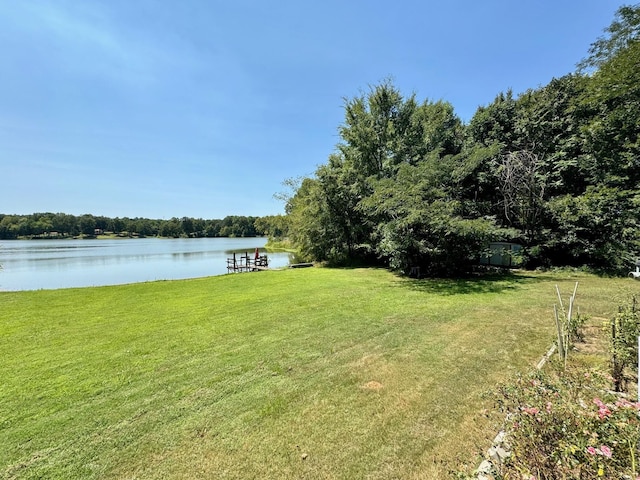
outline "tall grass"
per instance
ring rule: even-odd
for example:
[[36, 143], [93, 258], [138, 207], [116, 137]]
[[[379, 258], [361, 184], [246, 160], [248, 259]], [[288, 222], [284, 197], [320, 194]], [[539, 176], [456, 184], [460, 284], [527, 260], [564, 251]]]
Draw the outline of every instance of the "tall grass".
[[487, 445], [496, 425], [482, 412], [491, 406], [482, 394], [513, 372], [533, 366], [555, 337], [552, 313], [555, 283], [571, 285], [578, 279], [583, 313], [601, 315], [616, 307], [610, 297], [630, 282], [577, 274], [522, 274], [481, 280], [402, 280], [383, 270], [304, 269], [119, 286], [0, 294], [0, 478], [446, 478]]

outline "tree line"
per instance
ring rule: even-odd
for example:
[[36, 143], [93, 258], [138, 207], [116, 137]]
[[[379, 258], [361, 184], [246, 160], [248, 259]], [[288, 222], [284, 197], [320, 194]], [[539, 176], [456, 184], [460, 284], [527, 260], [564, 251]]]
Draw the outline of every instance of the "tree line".
[[640, 250], [640, 4], [621, 7], [603, 36], [595, 41], [576, 71], [514, 97], [513, 91], [500, 92], [490, 104], [478, 108], [468, 124], [461, 121], [448, 101], [418, 101], [414, 95], [405, 96], [388, 80], [371, 87], [368, 92], [344, 101], [344, 122], [339, 128], [340, 141], [328, 159], [311, 177], [288, 180], [292, 192], [286, 199], [286, 236], [309, 259], [339, 263], [365, 262], [381, 264], [407, 273], [416, 267], [433, 275], [456, 274], [468, 270], [484, 254], [490, 241], [509, 241], [522, 245], [523, 260], [526, 266], [585, 265], [600, 268], [624, 269]]
[[0, 239], [94, 236], [98, 233], [109, 232], [123, 236], [195, 237], [252, 237], [270, 234], [277, 235], [278, 231], [271, 228], [270, 217], [236, 216], [227, 216], [222, 219], [205, 220], [200, 218], [181, 217], [167, 220], [159, 219], [133, 218], [112, 218], [87, 214], [78, 216], [62, 213], [36, 213], [28, 215], [12, 215], [0, 214]]

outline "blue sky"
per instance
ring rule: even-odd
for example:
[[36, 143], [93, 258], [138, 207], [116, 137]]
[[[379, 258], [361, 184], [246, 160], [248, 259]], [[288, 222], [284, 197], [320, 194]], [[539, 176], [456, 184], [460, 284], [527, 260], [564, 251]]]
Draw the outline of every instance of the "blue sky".
[[527, 0], [441, 1], [397, 0], [393, 2], [354, 0], [293, 1], [141, 0], [24, 0], [0, 2], [0, 214], [46, 212], [156, 218], [184, 217], [221, 218], [227, 215], [270, 215], [284, 212], [282, 203], [272, 198], [286, 178], [312, 174], [334, 149], [338, 139], [337, 130], [343, 119], [343, 99], [354, 97], [388, 77], [407, 96], [414, 92], [419, 100], [447, 100], [464, 121], [468, 121], [479, 106], [491, 102], [497, 93], [511, 88], [517, 94], [575, 70], [591, 44], [611, 22], [621, 2], [602, 0]]

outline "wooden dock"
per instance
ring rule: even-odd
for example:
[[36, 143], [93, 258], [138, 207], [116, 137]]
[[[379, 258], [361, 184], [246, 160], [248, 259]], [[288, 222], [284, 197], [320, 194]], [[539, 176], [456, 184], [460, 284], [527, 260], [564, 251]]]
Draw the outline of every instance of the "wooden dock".
[[256, 249], [255, 254], [250, 256], [246, 251], [244, 255], [237, 256], [234, 252], [232, 258], [227, 258], [227, 267], [228, 273], [239, 273], [269, 270], [267, 255], [260, 255], [258, 249]]

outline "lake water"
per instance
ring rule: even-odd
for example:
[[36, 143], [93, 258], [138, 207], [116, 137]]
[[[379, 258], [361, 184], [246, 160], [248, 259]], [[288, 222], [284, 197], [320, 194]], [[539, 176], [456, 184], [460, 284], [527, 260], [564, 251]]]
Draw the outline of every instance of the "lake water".
[[[267, 238], [215, 238], [189, 239], [141, 238], [137, 239], [108, 239], [78, 240], [72, 239], [50, 240], [14, 240], [0, 241], [0, 291], [47, 289], [124, 284], [148, 281], [191, 278], [227, 274], [226, 259], [236, 252], [248, 252], [251, 256], [258, 247], [262, 255]], [[268, 253], [270, 269], [287, 266], [291, 262], [290, 254], [282, 252]]]

